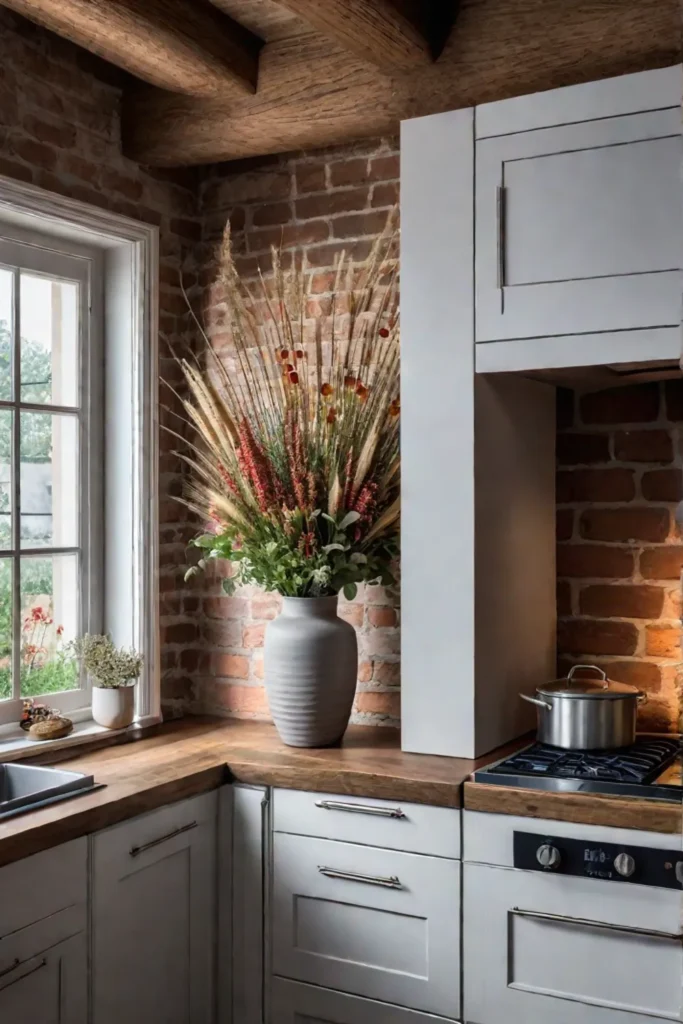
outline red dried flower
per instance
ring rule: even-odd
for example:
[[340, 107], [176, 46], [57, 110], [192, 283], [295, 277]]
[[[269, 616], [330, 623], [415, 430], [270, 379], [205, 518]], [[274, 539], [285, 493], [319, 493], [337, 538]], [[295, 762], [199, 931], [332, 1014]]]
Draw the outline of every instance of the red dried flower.
[[289, 358], [289, 351], [286, 349], [282, 349], [280, 352], [280, 358], [284, 361], [288, 360]]
[[380, 337], [385, 338], [389, 337], [390, 332], [388, 328], [382, 327], [378, 332]]
[[295, 371], [289, 371], [288, 374], [289, 381], [291, 384], [296, 385], [299, 383], [299, 374]]
[[356, 387], [355, 392], [359, 398], [361, 402], [366, 402], [368, 395], [368, 388], [366, 387], [359, 381]]
[[336, 420], [337, 413], [335, 408], [333, 406], [328, 412], [326, 419], [327, 424], [333, 424]]
[[346, 376], [344, 379], [344, 383], [345, 387], [350, 388], [355, 388], [357, 381], [355, 377], [351, 376]]
[[301, 359], [305, 358], [305, 353], [303, 350], [299, 349], [295, 351], [295, 358], [297, 359]]
[[400, 413], [400, 400], [397, 398], [390, 403], [389, 410], [389, 414], [393, 417], [397, 417]]
[[335, 392], [331, 384], [326, 382], [321, 385], [321, 393], [323, 397], [328, 397], [330, 396]]

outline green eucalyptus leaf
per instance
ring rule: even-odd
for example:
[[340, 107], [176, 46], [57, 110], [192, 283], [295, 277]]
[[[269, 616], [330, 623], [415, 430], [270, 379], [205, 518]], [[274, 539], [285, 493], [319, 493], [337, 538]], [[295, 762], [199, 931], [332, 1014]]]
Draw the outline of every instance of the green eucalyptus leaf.
[[343, 591], [345, 598], [349, 601], [354, 600], [357, 594], [358, 589], [356, 583], [348, 583], [343, 587]]
[[221, 585], [223, 590], [225, 594], [230, 595], [234, 594], [236, 587], [235, 582], [233, 578], [224, 578]]

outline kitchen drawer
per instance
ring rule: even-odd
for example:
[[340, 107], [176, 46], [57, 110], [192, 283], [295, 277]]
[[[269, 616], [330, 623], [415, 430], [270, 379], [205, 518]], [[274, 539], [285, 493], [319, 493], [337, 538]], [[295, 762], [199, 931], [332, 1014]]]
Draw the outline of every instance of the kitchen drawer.
[[273, 826], [275, 831], [333, 839], [396, 850], [458, 859], [460, 855], [460, 811], [456, 809], [393, 801], [276, 789], [273, 793]]
[[522, 871], [485, 864], [465, 864], [463, 870], [464, 1018], [486, 1024], [652, 1024], [656, 1021], [680, 1021], [683, 962], [680, 915], [680, 894], [671, 890], [590, 878]]
[[163, 843], [163, 851], [167, 856], [186, 847], [189, 835], [202, 824], [215, 823], [217, 812], [217, 792], [211, 792], [160, 808], [97, 833], [93, 838], [93, 871], [96, 877], [107, 878], [119, 878], [138, 871], [148, 863], [152, 863], [158, 858], [159, 848]]
[[66, 909], [43, 920], [36, 922], [0, 939], [0, 981], [25, 962], [46, 950], [76, 935], [85, 933], [87, 928], [87, 909], [84, 903]]
[[0, 938], [73, 905], [85, 902], [87, 897], [87, 838], [81, 838], [0, 868]]
[[460, 862], [310, 837], [276, 833], [273, 840], [274, 870], [272, 908], [273, 971], [276, 975], [451, 1018], [458, 1018], [460, 1007]]
[[275, 978], [273, 985], [273, 1010], [270, 1024], [446, 1024], [445, 1018], [422, 1014], [416, 1011], [307, 985]]

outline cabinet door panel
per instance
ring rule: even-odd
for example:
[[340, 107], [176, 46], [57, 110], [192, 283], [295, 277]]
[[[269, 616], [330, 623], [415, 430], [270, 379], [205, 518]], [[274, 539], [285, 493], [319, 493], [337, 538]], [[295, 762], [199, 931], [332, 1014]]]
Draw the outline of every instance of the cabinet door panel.
[[445, 1018], [428, 1015], [409, 1009], [369, 1000], [333, 991], [275, 978], [273, 986], [273, 1011], [270, 1024], [448, 1024]]
[[85, 932], [66, 940], [39, 954], [22, 960], [14, 969], [4, 971], [0, 977], [0, 1021], [7, 1024], [87, 1024], [87, 952]]
[[274, 834], [273, 971], [277, 975], [455, 1018], [459, 1012], [459, 894], [460, 862], [325, 840], [278, 833]]
[[683, 234], [683, 214], [680, 201], [680, 168], [683, 151], [678, 111], [668, 110], [483, 140], [476, 145], [476, 341], [646, 328], [679, 323]]
[[213, 1011], [214, 921], [215, 896], [216, 794], [209, 794], [128, 822], [94, 837], [93, 936], [93, 1015], [95, 1024], [144, 1024], [155, 1019], [167, 1024], [210, 1024]]

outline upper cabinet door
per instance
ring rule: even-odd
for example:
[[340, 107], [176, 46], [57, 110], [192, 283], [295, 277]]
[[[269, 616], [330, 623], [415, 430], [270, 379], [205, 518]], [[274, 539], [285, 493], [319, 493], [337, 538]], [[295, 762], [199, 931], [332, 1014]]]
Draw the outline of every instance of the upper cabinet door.
[[477, 342], [679, 325], [681, 305], [683, 210], [681, 175], [682, 142], [679, 108], [663, 109], [479, 139], [476, 144], [475, 213], [476, 338]]

